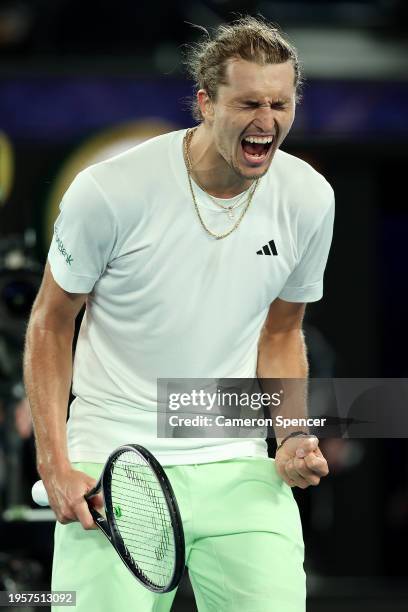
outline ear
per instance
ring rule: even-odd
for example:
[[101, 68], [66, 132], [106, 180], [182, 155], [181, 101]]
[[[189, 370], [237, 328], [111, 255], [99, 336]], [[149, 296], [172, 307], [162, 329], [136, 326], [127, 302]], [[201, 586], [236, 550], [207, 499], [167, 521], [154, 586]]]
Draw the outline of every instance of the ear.
[[205, 120], [211, 121], [213, 116], [214, 110], [213, 103], [206, 91], [207, 90], [201, 89], [197, 92], [197, 101], [202, 115]]

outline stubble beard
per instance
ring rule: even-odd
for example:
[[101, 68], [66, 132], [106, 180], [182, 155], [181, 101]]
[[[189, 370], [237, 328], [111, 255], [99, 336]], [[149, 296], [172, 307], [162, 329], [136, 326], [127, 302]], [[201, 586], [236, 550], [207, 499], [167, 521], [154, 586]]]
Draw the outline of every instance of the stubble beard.
[[229, 163], [231, 168], [238, 177], [245, 180], [251, 180], [253, 181], [262, 178], [268, 171], [274, 158], [275, 152], [274, 150], [268, 164], [262, 172], [258, 172], [255, 174], [248, 174], [243, 172], [240, 168], [238, 164]]

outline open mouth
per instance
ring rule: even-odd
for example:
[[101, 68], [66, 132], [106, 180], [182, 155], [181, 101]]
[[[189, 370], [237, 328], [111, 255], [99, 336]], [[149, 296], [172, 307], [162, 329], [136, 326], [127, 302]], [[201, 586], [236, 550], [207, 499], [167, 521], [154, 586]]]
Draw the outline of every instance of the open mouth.
[[242, 139], [241, 143], [244, 159], [253, 165], [257, 165], [262, 164], [267, 158], [273, 142], [274, 138], [273, 136], [247, 136]]

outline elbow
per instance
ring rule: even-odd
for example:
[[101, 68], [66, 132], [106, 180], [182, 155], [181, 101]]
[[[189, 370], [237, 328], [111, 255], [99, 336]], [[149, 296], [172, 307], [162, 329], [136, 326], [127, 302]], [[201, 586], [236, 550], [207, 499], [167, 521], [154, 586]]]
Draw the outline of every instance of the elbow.
[[72, 340], [74, 335], [75, 327], [75, 320], [68, 317], [63, 317], [58, 313], [40, 308], [36, 308], [35, 304], [34, 304], [27, 327], [26, 334], [26, 344], [36, 340], [38, 338], [50, 335], [50, 334], [68, 338]]

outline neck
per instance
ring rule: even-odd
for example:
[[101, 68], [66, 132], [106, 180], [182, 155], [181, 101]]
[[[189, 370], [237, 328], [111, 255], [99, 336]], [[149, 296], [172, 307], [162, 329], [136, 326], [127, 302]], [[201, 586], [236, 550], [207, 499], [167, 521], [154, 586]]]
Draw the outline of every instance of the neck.
[[209, 128], [208, 129], [203, 122], [195, 129], [193, 134], [189, 141], [189, 156], [191, 164], [190, 172], [192, 177], [206, 192], [215, 197], [222, 198], [231, 198], [241, 193], [247, 189], [253, 184], [254, 180], [240, 177], [229, 165], [217, 150], [215, 143]]

